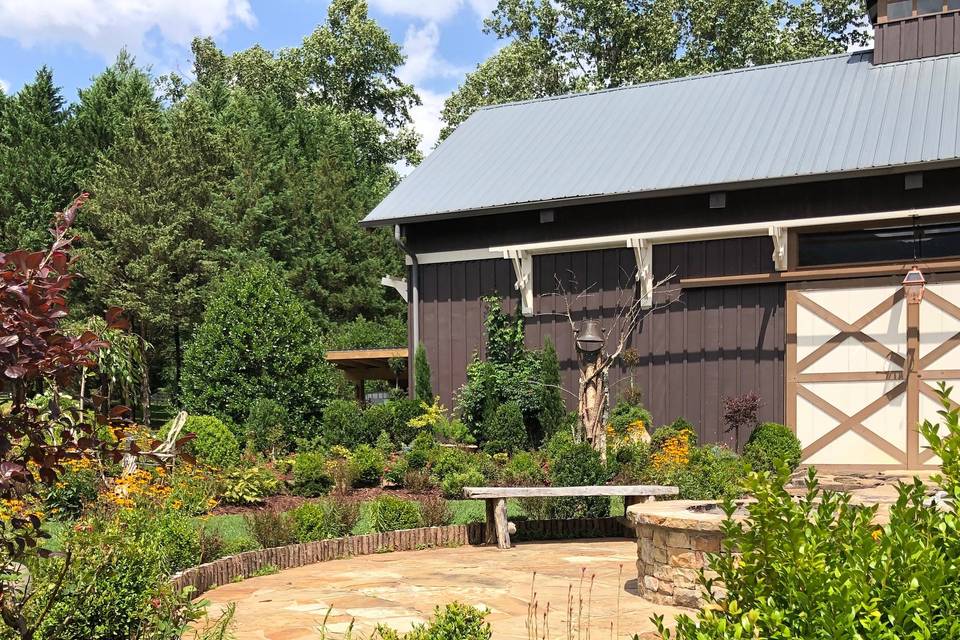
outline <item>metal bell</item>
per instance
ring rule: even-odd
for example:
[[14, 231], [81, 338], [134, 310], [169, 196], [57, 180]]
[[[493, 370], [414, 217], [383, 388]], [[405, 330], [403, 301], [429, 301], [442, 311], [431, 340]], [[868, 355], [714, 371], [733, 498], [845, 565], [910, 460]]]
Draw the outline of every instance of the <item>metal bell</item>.
[[577, 345], [580, 350], [586, 352], [592, 352], [599, 351], [603, 346], [605, 341], [599, 321], [593, 320], [587, 320], [582, 323], [580, 328], [577, 333]]

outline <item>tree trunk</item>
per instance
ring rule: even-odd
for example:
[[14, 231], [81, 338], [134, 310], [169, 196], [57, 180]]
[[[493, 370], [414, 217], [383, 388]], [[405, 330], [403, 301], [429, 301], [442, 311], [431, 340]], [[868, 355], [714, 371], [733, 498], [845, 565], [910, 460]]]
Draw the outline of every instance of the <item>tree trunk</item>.
[[174, 399], [179, 405], [182, 364], [182, 341], [179, 321], [175, 321], [174, 326], [175, 365], [175, 372], [173, 392]]
[[595, 353], [587, 353], [579, 352], [580, 376], [578, 406], [578, 417], [586, 439], [595, 450], [599, 452], [604, 460], [606, 455], [606, 432], [603, 418], [607, 395], [606, 389], [605, 360], [602, 355]]

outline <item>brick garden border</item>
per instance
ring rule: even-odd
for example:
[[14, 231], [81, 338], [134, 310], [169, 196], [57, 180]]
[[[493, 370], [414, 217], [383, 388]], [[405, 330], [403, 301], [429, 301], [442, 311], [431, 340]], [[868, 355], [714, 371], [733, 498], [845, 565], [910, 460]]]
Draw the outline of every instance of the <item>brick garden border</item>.
[[[377, 553], [469, 545], [482, 546], [485, 540], [485, 522], [421, 528], [353, 536], [244, 552], [185, 570], [171, 577], [172, 586], [178, 590], [191, 586], [194, 590], [192, 596], [196, 597], [216, 587], [253, 576], [267, 567], [274, 567], [281, 570], [332, 560]], [[516, 521], [517, 532], [513, 539], [519, 541], [614, 537], [635, 538], [634, 530], [615, 517], [589, 519]]]

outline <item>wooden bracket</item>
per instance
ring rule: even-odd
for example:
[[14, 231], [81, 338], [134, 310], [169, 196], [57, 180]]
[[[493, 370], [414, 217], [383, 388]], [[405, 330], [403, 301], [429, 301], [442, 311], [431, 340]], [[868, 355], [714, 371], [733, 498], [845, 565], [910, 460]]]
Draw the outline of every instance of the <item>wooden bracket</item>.
[[647, 239], [640, 237], [634, 237], [627, 240], [627, 245], [633, 249], [635, 256], [637, 268], [636, 277], [640, 287], [641, 305], [642, 308], [651, 308], [653, 305], [653, 285], [652, 256], [653, 246]]
[[773, 241], [774, 247], [772, 257], [776, 271], [787, 271], [789, 266], [788, 253], [788, 228], [779, 226], [770, 226], [768, 232]]
[[524, 316], [533, 316], [533, 259], [530, 252], [521, 250], [509, 250], [504, 252], [504, 258], [511, 260], [517, 280], [514, 285], [521, 294], [521, 302], [522, 312]]
[[404, 302], [408, 302], [408, 291], [407, 280], [402, 278], [397, 278], [390, 276], [383, 276], [380, 281], [382, 286], [393, 288], [400, 295]]

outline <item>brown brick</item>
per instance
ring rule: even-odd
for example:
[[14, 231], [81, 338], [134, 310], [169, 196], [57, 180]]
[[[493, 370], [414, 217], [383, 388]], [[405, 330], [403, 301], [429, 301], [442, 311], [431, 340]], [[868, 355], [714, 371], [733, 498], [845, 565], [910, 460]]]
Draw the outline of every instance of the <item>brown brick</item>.
[[691, 536], [691, 545], [693, 549], [704, 552], [718, 553], [720, 549], [720, 538], [715, 536], [709, 536], [702, 535], [698, 536]]
[[690, 536], [683, 532], [675, 531], [670, 531], [667, 535], [667, 547], [682, 548], [691, 548]]
[[690, 608], [697, 608], [700, 604], [700, 594], [698, 590], [677, 588], [673, 593], [675, 604], [678, 606]]

